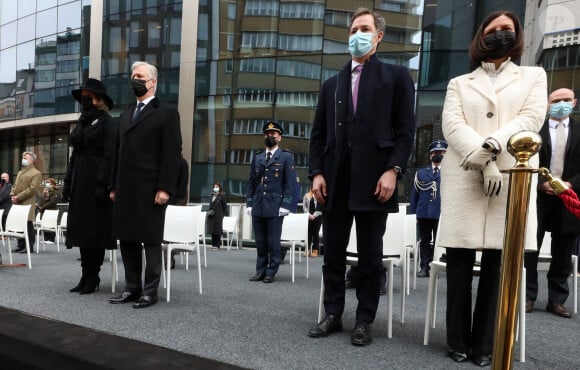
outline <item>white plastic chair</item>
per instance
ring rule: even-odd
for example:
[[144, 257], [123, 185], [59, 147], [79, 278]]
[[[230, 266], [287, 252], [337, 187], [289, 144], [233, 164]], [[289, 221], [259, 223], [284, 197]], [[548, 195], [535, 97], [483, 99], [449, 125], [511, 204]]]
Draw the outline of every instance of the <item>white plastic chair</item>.
[[[4, 211], [4, 209], [0, 209], [0, 232], [2, 232], [4, 231], [1, 220], [2, 220], [3, 215]], [[6, 243], [5, 245], [4, 237], [2, 237], [0, 239], [2, 240], [2, 244], [5, 248]]]
[[[164, 257], [164, 269], [167, 275], [166, 282], [166, 288], [167, 290], [166, 299], [168, 303], [170, 299], [171, 269], [171, 257], [172, 251], [187, 252], [191, 252], [195, 251], [197, 256], [197, 265], [199, 285], [199, 293], [202, 294], [201, 260], [200, 255], [199, 240], [198, 223], [197, 219], [200, 217], [201, 209], [201, 205], [195, 206], [176, 206], [168, 205], [166, 211], [163, 238], [167, 243], [164, 247], [166, 254]], [[185, 268], [188, 269], [188, 264]]]
[[222, 229], [223, 233], [225, 233], [226, 239], [227, 250], [229, 251], [235, 237], [236, 243], [236, 249], [239, 249], [238, 221], [238, 216], [226, 216], [223, 218]]
[[[281, 241], [291, 243], [290, 254], [290, 263], [292, 267], [292, 281], [294, 284], [295, 278], [295, 256], [296, 252], [300, 253], [300, 249], [296, 250], [297, 245], [303, 245], [306, 252], [308, 252], [308, 248], [306, 247], [308, 236], [308, 213], [291, 213], [284, 217], [281, 235]], [[308, 253], [306, 253], [306, 278], [309, 278], [309, 262]]]
[[39, 227], [36, 228], [36, 250], [38, 254], [40, 250], [40, 232], [42, 232], [43, 238], [42, 245], [43, 243], [43, 251], [47, 250], [46, 249], [46, 244], [52, 244], [52, 242], [48, 242], [44, 240], [45, 232], [48, 231], [54, 232], [57, 242], [57, 251], [60, 252], [60, 248], [58, 235], [58, 218], [59, 210], [45, 210], [41, 219]]
[[204, 263], [204, 267], [208, 268], [207, 267], [207, 256], [206, 235], [206, 218], [207, 212], [203, 211], [199, 215], [197, 218], [198, 225], [197, 223], [198, 236], [200, 240], [203, 244]]
[[417, 239], [417, 227], [416, 214], [410, 214], [406, 215], [405, 224], [405, 241], [404, 243], [406, 247], [406, 265], [407, 269], [406, 286], [407, 296], [410, 292], [411, 254], [413, 257], [413, 289], [416, 289], [417, 270], [419, 262], [419, 243]]
[[[424, 345], [428, 345], [430, 332], [431, 328], [435, 329], [437, 298], [437, 284], [439, 274], [446, 271], [446, 262], [441, 262], [440, 258], [444, 252], [443, 248], [439, 246], [438, 239], [436, 239], [434, 249], [434, 256], [433, 260], [430, 264], [430, 271], [429, 284], [424, 333]], [[518, 321], [519, 329], [518, 337], [520, 344], [520, 362], [525, 362], [525, 277], [525, 270], [522, 263], [522, 278], [520, 286], [519, 299]], [[473, 268], [475, 274], [479, 274], [480, 270], [480, 266], [477, 262], [481, 260], [481, 252], [476, 252], [476, 262]], [[437, 234], [439, 236], [439, 228]]]
[[13, 204], [11, 207], [6, 220], [6, 228], [4, 231], [0, 231], [0, 236], [4, 237], [8, 237], [8, 251], [10, 264], [13, 263], [10, 237], [17, 238], [23, 238], [25, 241], [26, 253], [27, 251], [28, 268], [31, 269], [31, 260], [30, 245], [27, 227], [29, 210], [31, 206], [29, 205], [19, 205]]
[[[386, 231], [383, 237], [383, 264], [388, 273], [387, 290], [387, 330], [388, 338], [392, 338], [393, 287], [394, 267], [401, 267], [401, 295], [402, 299], [401, 306], [401, 322], [404, 323], [405, 296], [406, 276], [404, 234], [405, 212], [388, 214]], [[356, 232], [356, 222], [353, 220], [347, 251], [347, 259], [346, 264], [352, 266], [358, 266]], [[324, 292], [324, 280], [322, 279], [319, 299], [318, 322], [322, 321], [322, 308]]]
[[61, 216], [60, 223], [58, 224], [56, 236], [57, 240], [57, 244], [59, 244], [60, 240], [64, 240], [64, 232], [66, 231], [67, 227], [68, 216], [68, 212], [64, 212]]

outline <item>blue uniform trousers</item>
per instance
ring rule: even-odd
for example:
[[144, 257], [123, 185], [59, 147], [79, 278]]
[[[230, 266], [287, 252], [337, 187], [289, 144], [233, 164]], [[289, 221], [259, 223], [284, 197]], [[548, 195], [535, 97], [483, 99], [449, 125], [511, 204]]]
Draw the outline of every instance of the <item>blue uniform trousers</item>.
[[273, 276], [277, 273], [281, 259], [280, 250], [280, 241], [283, 221], [283, 217], [263, 217], [253, 216], [252, 221], [255, 237], [257, 254], [256, 271], [257, 275]]

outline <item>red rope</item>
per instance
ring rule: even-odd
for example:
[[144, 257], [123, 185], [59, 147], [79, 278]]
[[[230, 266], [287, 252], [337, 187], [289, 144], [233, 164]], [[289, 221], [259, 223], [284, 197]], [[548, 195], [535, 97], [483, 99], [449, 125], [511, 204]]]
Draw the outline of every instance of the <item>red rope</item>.
[[568, 189], [558, 195], [562, 200], [566, 208], [578, 218], [580, 219], [580, 201], [577, 195], [572, 189]]

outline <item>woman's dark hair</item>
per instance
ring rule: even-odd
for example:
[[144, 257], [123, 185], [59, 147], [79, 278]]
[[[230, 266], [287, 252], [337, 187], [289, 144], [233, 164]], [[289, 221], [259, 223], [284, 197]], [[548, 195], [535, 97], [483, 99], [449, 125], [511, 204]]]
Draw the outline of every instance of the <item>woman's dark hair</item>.
[[512, 60], [516, 60], [520, 58], [523, 52], [524, 46], [524, 39], [523, 30], [520, 22], [517, 16], [513, 12], [501, 10], [492, 13], [486, 17], [477, 30], [474, 38], [471, 43], [469, 52], [471, 64], [473, 68], [477, 68], [481, 62], [486, 60], [489, 49], [486, 45], [484, 39], [484, 30], [493, 20], [503, 15], [504, 15], [513, 20], [516, 37], [516, 41], [514, 47], [509, 51], [508, 55]]

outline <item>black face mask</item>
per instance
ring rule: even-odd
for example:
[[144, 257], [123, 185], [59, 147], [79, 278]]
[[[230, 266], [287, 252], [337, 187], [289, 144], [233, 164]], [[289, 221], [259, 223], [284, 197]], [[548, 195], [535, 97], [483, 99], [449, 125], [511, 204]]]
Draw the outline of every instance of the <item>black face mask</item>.
[[131, 87], [135, 96], [137, 97], [141, 97], [145, 95], [146, 94], [148, 90], [146, 86], [146, 80], [135, 79], [131, 79]]
[[443, 155], [441, 154], [434, 154], [432, 158], [432, 162], [437, 163], [443, 162], [442, 161], [443, 159]]
[[269, 148], [274, 147], [277, 143], [276, 138], [272, 136], [268, 136], [264, 139], [265, 145]]
[[85, 111], [89, 111], [95, 109], [96, 109], [96, 107], [93, 103], [93, 98], [90, 96], [82, 96], [81, 101], [82, 110]]
[[516, 36], [515, 32], [509, 31], [496, 31], [495, 33], [489, 34], [484, 37], [485, 44], [489, 49], [485, 54], [487, 60], [494, 60], [499, 59], [503, 57], [515, 46], [516, 42]]

